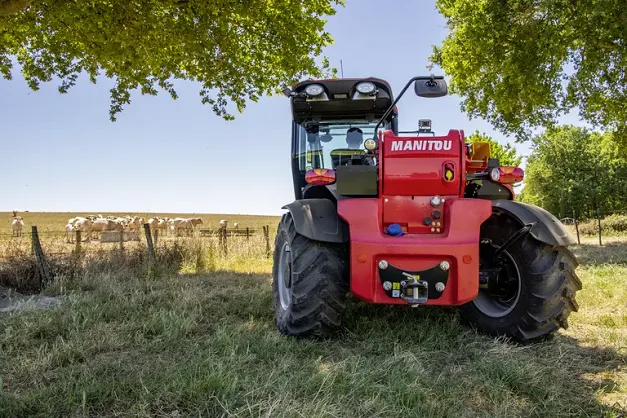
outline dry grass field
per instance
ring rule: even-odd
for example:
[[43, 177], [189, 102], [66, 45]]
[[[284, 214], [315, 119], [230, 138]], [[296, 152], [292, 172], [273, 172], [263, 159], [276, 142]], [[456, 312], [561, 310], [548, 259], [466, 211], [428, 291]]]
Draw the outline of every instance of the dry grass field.
[[[577, 298], [580, 309], [569, 318], [570, 327], [546, 343], [523, 346], [481, 335], [463, 325], [455, 309], [393, 307], [368, 305], [352, 300], [348, 303], [345, 330], [329, 341], [299, 340], [279, 335], [275, 330], [271, 296], [271, 260], [266, 257], [263, 240], [259, 237], [234, 243], [224, 258], [211, 241], [194, 238], [162, 243], [157, 268], [146, 263], [141, 244], [122, 255], [103, 249], [84, 270], [61, 275], [43, 293], [60, 298], [59, 305], [46, 311], [26, 310], [0, 314], [0, 417], [53, 417], [116, 416], [164, 417], [200, 416], [219, 417], [624, 417], [627, 413], [627, 237], [608, 239], [600, 249], [592, 236], [573, 248], [581, 263], [577, 271], [584, 285]], [[277, 222], [250, 216], [250, 222], [269, 223], [273, 235]], [[46, 215], [32, 215], [42, 226]], [[55, 216], [47, 224], [56, 225]]]
[[[240, 227], [260, 228], [265, 225], [270, 225], [273, 230], [278, 223], [280, 217], [272, 216], [264, 216], [229, 214], [211, 214], [189, 213], [145, 213], [129, 212], [122, 213], [108, 212], [104, 213], [86, 212], [19, 212], [18, 215], [23, 217], [25, 222], [24, 231], [28, 232], [33, 225], [38, 227], [38, 230], [43, 232], [50, 231], [61, 232], [65, 230], [65, 226], [69, 218], [79, 216], [98, 215], [100, 214], [104, 216], [112, 215], [117, 216], [138, 216], [142, 217], [146, 220], [153, 216], [168, 217], [172, 218], [179, 217], [189, 218], [194, 217], [201, 217], [203, 220], [202, 228], [218, 228], [220, 219], [225, 219], [229, 221], [229, 226], [235, 222], [239, 223]], [[11, 236], [11, 221], [14, 215], [10, 212], [0, 212], [0, 237]]]

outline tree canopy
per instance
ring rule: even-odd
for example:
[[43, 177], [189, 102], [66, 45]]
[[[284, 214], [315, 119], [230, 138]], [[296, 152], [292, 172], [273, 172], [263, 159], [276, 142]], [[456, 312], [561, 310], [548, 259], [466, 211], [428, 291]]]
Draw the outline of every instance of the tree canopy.
[[[578, 109], [581, 117], [593, 126], [623, 132], [627, 131], [627, 43], [625, 27], [627, 9], [620, 0], [590, 0], [582, 1], [560, 0], [437, 0], [437, 8], [444, 18], [450, 31], [441, 45], [435, 47], [430, 60], [442, 68], [450, 77], [450, 90], [462, 97], [462, 109], [472, 117], [478, 116], [487, 120], [505, 134], [515, 134], [518, 140], [531, 139], [531, 130], [536, 127], [554, 126], [559, 116], [570, 110]], [[622, 135], [616, 138], [627, 144]]]
[[525, 186], [520, 197], [523, 201], [540, 206], [555, 214], [562, 216], [573, 216], [573, 210], [580, 215], [592, 215], [597, 208], [603, 211], [627, 209], [627, 201], [625, 197], [627, 190], [627, 160], [619, 151], [617, 143], [610, 134], [601, 134], [597, 132], [591, 132], [584, 128], [572, 126], [560, 126], [549, 130], [533, 139], [532, 152], [527, 161], [525, 177]]
[[509, 144], [502, 145], [492, 138], [484, 133], [481, 133], [477, 130], [465, 139], [468, 142], [488, 142], [490, 145], [490, 153], [492, 158], [498, 158], [501, 165], [520, 166], [522, 160], [522, 156], [519, 156], [516, 149]]
[[284, 85], [306, 77], [322, 77], [333, 73], [326, 58], [320, 58], [323, 48], [333, 40], [324, 29], [326, 16], [335, 14], [334, 5], [343, 5], [344, 0], [252, 0], [248, 1], [150, 0], [130, 2], [123, 0], [98, 0], [69, 2], [61, 0], [0, 0], [0, 72], [5, 79], [11, 79], [14, 59], [21, 65], [22, 74], [31, 89], [37, 90], [40, 84], [59, 78], [59, 91], [64, 94], [74, 85], [81, 73], [87, 73], [94, 84], [101, 73], [113, 79], [115, 84], [111, 91], [110, 119], [114, 120], [124, 105], [130, 103], [132, 91], [137, 90], [144, 94], [157, 95], [160, 88], [177, 99], [174, 79], [188, 80], [200, 83], [201, 103], [209, 104], [217, 115], [230, 119], [234, 118], [228, 107], [232, 102], [241, 113], [248, 100], [256, 101], [263, 94], [274, 94]]

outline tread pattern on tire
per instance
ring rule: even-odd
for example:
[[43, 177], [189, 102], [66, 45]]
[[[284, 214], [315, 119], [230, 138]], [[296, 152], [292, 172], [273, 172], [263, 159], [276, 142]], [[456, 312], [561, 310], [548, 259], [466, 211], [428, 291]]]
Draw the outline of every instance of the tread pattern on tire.
[[[515, 259], [520, 271], [522, 283], [521, 295], [514, 310], [502, 318], [494, 318], [484, 314], [471, 302], [462, 307], [462, 313], [465, 319], [482, 331], [491, 335], [506, 335], [520, 342], [533, 342], [542, 340], [551, 336], [560, 328], [568, 329], [568, 318], [571, 312], [578, 312], [578, 306], [575, 297], [577, 291], [582, 289], [582, 283], [575, 271], [578, 265], [576, 258], [566, 247], [554, 247], [536, 240], [531, 235], [527, 235], [511, 247], [509, 252]], [[522, 226], [508, 215], [496, 213], [482, 227], [481, 238], [490, 237], [497, 245]], [[500, 237], [500, 242], [494, 237]]]
[[[272, 286], [277, 325], [280, 332], [289, 335], [327, 337], [341, 328], [346, 294], [348, 290], [347, 265], [347, 256], [345, 246], [338, 244], [313, 241], [297, 233], [291, 215], [288, 213], [283, 216], [279, 225], [275, 242], [275, 254]], [[292, 263], [291, 303], [287, 310], [282, 309], [278, 290], [277, 277], [279, 254], [285, 240], [290, 244]]]

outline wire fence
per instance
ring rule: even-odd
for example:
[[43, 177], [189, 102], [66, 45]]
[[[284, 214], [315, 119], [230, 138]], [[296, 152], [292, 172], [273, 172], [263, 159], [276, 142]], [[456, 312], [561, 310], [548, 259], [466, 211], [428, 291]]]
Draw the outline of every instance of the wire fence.
[[0, 285], [28, 292], [36, 292], [59, 276], [71, 277], [98, 269], [128, 269], [131, 274], [152, 274], [147, 272], [169, 269], [179, 272], [195, 273], [223, 269], [232, 269], [238, 266], [249, 271], [262, 267], [270, 261], [272, 255], [270, 229], [267, 225], [258, 230], [245, 229], [241, 230], [222, 228], [211, 230], [194, 230], [190, 234], [161, 236], [146, 223], [140, 231], [77, 231], [39, 230], [35, 225], [17, 236], [13, 234], [0, 234]]
[[604, 211], [598, 210], [593, 213], [587, 213], [583, 216], [576, 211], [572, 210], [572, 216], [559, 216], [560, 221], [571, 228], [576, 236], [578, 244], [581, 244], [581, 240], [582, 236], [594, 236], [598, 237], [598, 243], [602, 247], [604, 238], [608, 236], [623, 235], [627, 234], [627, 211], [623, 210], [612, 210]]
[[248, 228], [220, 228], [212, 229], [202, 228], [180, 234], [169, 234], [150, 228], [146, 223], [140, 231], [119, 230], [107, 231], [64, 231], [45, 228], [40, 230], [37, 226], [25, 228], [19, 233], [0, 233], [0, 260], [27, 254], [32, 256], [36, 255], [36, 245], [40, 246], [47, 256], [67, 256], [79, 253], [87, 253], [111, 249], [126, 251], [141, 248], [145, 248], [154, 253], [154, 248], [160, 245], [171, 245], [191, 240], [202, 240], [212, 244], [218, 253], [226, 256], [233, 250], [237, 253], [254, 248], [258, 251], [246, 251], [258, 255], [263, 248], [265, 256], [269, 257], [271, 250], [270, 226], [264, 226], [260, 229]]

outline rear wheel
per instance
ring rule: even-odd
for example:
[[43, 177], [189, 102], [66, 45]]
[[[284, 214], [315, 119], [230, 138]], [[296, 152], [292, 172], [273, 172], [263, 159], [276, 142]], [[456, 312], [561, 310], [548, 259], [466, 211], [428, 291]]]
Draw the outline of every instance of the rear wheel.
[[462, 307], [462, 314], [465, 319], [480, 330], [491, 335], [504, 335], [521, 342], [531, 342], [541, 340], [551, 336], [561, 327], [566, 329], [568, 325], [567, 319], [571, 312], [579, 310], [574, 295], [583, 287], [575, 272], [577, 261], [567, 248], [550, 246], [535, 239], [529, 234], [524, 234], [501, 253], [496, 250], [509, 238], [523, 227], [511, 217], [503, 213], [496, 213], [482, 225], [481, 232], [480, 259], [481, 281], [479, 295], [471, 302]]
[[290, 213], [284, 214], [278, 228], [275, 245], [272, 287], [277, 328], [281, 333], [289, 335], [326, 337], [341, 328], [346, 294], [348, 290], [347, 265], [347, 256], [345, 246], [340, 244], [328, 243], [311, 240], [297, 233]]

